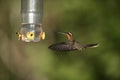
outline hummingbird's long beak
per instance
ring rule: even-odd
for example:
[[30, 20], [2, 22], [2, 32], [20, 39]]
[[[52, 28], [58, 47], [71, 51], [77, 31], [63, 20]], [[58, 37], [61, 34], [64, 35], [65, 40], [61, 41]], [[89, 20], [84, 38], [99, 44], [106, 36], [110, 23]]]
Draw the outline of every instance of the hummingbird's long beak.
[[67, 35], [67, 33], [65, 32], [57, 32], [60, 34]]

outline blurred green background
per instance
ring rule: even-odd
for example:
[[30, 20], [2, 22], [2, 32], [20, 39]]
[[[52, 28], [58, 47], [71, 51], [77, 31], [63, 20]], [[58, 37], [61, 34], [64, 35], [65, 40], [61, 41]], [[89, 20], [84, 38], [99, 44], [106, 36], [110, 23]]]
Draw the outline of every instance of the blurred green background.
[[[0, 80], [120, 80], [120, 46], [119, 48], [120, 42], [120, 6], [120, 0], [44, 0], [44, 11], [43, 26], [44, 30], [46, 33], [46, 39], [37, 43], [27, 43], [20, 41], [17, 40], [17, 35], [14, 33], [19, 30], [21, 26], [20, 15], [20, 0], [0, 0]], [[48, 46], [54, 43], [60, 42], [62, 41], [66, 41], [66, 37], [59, 34], [56, 32], [68, 32], [68, 31], [72, 32], [76, 40], [77, 40], [84, 43], [92, 43], [96, 42], [100, 43], [100, 47], [93, 49], [88, 49], [84, 51], [62, 52], [56, 52], [48, 49]]]

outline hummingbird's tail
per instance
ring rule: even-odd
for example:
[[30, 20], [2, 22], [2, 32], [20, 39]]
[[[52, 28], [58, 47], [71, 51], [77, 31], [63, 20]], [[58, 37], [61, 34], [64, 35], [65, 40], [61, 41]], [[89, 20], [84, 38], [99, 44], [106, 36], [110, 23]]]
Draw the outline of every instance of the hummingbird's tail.
[[99, 46], [99, 44], [97, 43], [93, 44], [88, 44], [84, 45], [84, 48], [94, 48]]

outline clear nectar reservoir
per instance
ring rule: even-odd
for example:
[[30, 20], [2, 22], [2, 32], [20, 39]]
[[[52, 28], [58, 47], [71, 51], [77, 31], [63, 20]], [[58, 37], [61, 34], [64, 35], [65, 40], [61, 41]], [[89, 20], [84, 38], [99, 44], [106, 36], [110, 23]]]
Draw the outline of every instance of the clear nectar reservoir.
[[22, 25], [20, 31], [18, 35], [19, 35], [19, 39], [26, 42], [32, 42], [30, 41], [35, 42], [39, 42], [42, 38], [43, 40], [45, 36], [45, 32], [43, 32], [42, 25], [43, 11], [43, 0], [21, 0], [21, 21]]

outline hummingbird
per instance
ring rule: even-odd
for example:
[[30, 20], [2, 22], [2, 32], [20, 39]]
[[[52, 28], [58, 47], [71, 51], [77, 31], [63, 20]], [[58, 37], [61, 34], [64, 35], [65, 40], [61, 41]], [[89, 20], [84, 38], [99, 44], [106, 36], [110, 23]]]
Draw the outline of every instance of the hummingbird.
[[83, 46], [80, 42], [76, 41], [73, 37], [73, 34], [70, 32], [59, 32], [59, 33], [67, 36], [67, 40], [69, 41], [63, 42], [62, 42], [50, 45], [48, 48], [55, 51], [73, 51], [77, 50], [81, 51], [87, 48], [93, 48], [98, 47], [98, 43], [88, 44], [84, 44]]

